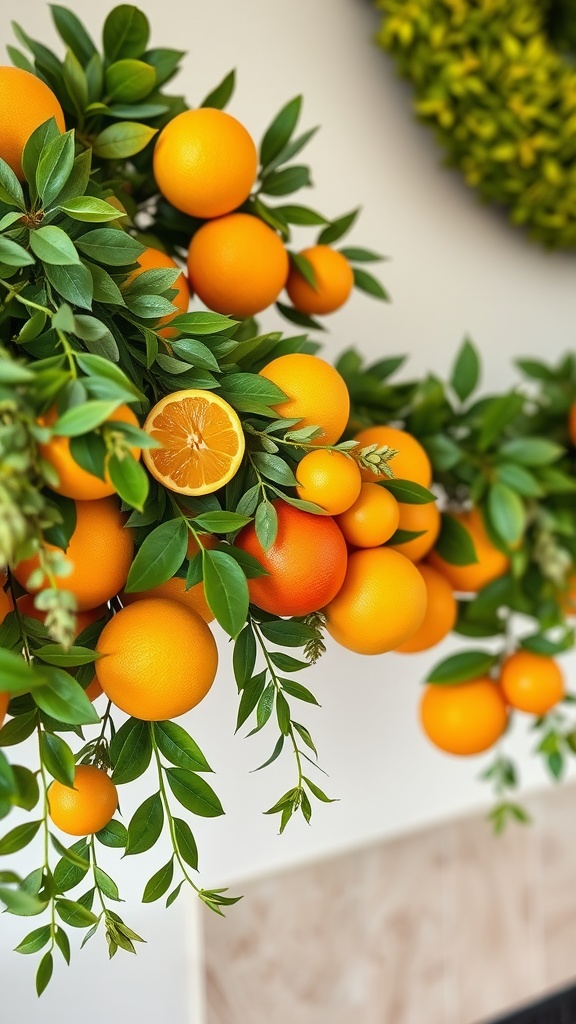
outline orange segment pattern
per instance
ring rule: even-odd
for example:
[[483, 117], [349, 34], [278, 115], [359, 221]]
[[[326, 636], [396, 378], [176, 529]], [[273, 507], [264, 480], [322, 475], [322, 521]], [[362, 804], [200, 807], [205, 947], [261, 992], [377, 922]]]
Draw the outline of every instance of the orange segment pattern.
[[232, 463], [238, 456], [241, 441], [225, 410], [207, 399], [186, 398], [165, 407], [149, 426], [149, 434], [163, 446], [148, 452], [158, 472], [179, 489], [201, 489], [223, 479], [228, 473]]

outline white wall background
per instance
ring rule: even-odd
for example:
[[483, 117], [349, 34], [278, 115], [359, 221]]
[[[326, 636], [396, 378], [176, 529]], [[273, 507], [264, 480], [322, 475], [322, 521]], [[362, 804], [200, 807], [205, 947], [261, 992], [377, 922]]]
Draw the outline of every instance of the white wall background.
[[[308, 151], [316, 188], [306, 199], [331, 217], [362, 203], [364, 213], [350, 240], [392, 256], [381, 273], [394, 302], [388, 307], [356, 293], [345, 309], [331, 320], [325, 351], [327, 359], [353, 344], [370, 357], [409, 352], [408, 373], [447, 372], [462, 336], [468, 332], [481, 348], [485, 361], [484, 384], [489, 388], [508, 384], [512, 380], [511, 359], [520, 354], [556, 356], [575, 343], [574, 256], [546, 253], [511, 228], [497, 211], [482, 207], [455, 174], [441, 168], [441, 156], [429, 132], [412, 120], [409, 88], [397, 80], [392, 63], [371, 41], [379, 21], [368, 0], [161, 0], [141, 0], [152, 22], [154, 43], [190, 51], [177, 86], [194, 105], [234, 66], [238, 71], [238, 90], [229, 108], [258, 139], [280, 105], [300, 91], [305, 97], [302, 126], [323, 125]], [[361, 658], [332, 646], [309, 680], [323, 707], [301, 712], [318, 744], [330, 794], [341, 798], [339, 803], [317, 809], [311, 829], [296, 821], [280, 839], [273, 820], [260, 813], [294, 782], [293, 766], [288, 754], [265, 773], [248, 773], [269, 754], [276, 737], [234, 738], [236, 700], [226, 639], [221, 637], [221, 671], [211, 694], [186, 722], [216, 769], [215, 784], [227, 811], [226, 818], [197, 822], [203, 885], [234, 884], [239, 891], [244, 877], [418, 826], [486, 804], [490, 795], [476, 779], [486, 760], [457, 761], [434, 750], [418, 731], [417, 708], [421, 679], [435, 656]], [[42, 1003], [43, 1019], [90, 1024], [101, 1018], [105, 993], [108, 1024], [138, 1015], [141, 1021], [202, 1022], [194, 971], [195, 925], [185, 901], [167, 914], [137, 906], [143, 883], [163, 861], [152, 852], [118, 866], [132, 898], [125, 919], [148, 935], [149, 943], [135, 961], [126, 956], [107, 967], [102, 943], [97, 964], [90, 949], [78, 956], [74, 973], [60, 969]], [[4, 985], [6, 1021], [25, 1024], [38, 1019], [29, 959], [7, 955], [22, 933], [19, 920], [9, 919], [0, 967], [11, 983]], [[48, 8], [41, 0], [23, 0], [2, 6], [0, 21], [3, 42], [13, 42], [8, 20], [15, 15], [31, 35], [50, 44], [54, 39]], [[524, 780], [531, 786], [545, 781], [540, 767], [527, 757], [531, 741], [522, 731], [506, 744], [521, 755]], [[105, 7], [83, 0], [75, 0], [74, 9], [97, 35]], [[135, 806], [144, 795], [144, 785], [129, 803]]]

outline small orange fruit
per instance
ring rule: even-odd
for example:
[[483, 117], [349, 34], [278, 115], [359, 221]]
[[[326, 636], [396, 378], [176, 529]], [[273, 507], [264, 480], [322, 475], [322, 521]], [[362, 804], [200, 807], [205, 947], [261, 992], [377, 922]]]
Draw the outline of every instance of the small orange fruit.
[[[105, 498], [97, 501], [76, 501], [77, 522], [65, 554], [72, 565], [72, 572], [66, 576], [56, 577], [56, 587], [72, 592], [76, 598], [78, 611], [86, 611], [104, 603], [120, 592], [126, 581], [133, 556], [134, 546], [132, 530], [125, 527], [126, 517], [121, 511], [115, 498]], [[33, 571], [39, 567], [38, 554], [16, 565], [13, 572], [20, 585], [25, 588]], [[41, 585], [34, 587], [33, 594], [49, 584], [45, 579]], [[47, 544], [46, 550], [58, 550], [55, 546]]]
[[209, 309], [241, 319], [253, 316], [272, 305], [284, 287], [289, 267], [289, 258], [280, 237], [267, 225], [256, 217], [243, 213], [234, 213], [205, 223], [194, 235], [189, 248], [187, 262], [190, 285], [197, 296]]
[[458, 606], [451, 587], [447, 580], [436, 570], [425, 564], [418, 564], [417, 568], [425, 581], [427, 596], [427, 604], [425, 616], [420, 626], [410, 639], [399, 645], [396, 650], [402, 653], [414, 653], [427, 650], [441, 642], [452, 630], [456, 622]]
[[215, 218], [228, 213], [243, 203], [249, 195], [257, 174], [258, 158], [255, 145], [250, 135], [243, 125], [228, 113], [212, 108], [199, 108], [180, 113], [167, 124], [159, 134], [154, 150], [153, 163], [154, 175], [160, 191], [173, 206], [192, 217], [203, 218]]
[[[48, 442], [39, 445], [39, 451], [43, 459], [50, 463], [58, 475], [60, 482], [51, 489], [66, 497], [86, 501], [94, 500], [115, 494], [115, 489], [106, 470], [104, 480], [87, 471], [76, 462], [71, 454], [69, 437], [55, 435]], [[119, 421], [139, 428], [138, 419], [131, 408], [125, 404], [120, 406], [109, 416], [105, 422]], [[53, 426], [58, 418], [58, 411], [54, 404], [38, 421], [41, 426]], [[141, 453], [139, 448], [131, 448], [132, 457], [138, 460]]]
[[454, 685], [427, 685], [420, 703], [420, 717], [422, 726], [429, 739], [443, 751], [460, 756], [479, 754], [495, 744], [506, 729], [508, 718], [506, 706], [499, 687], [488, 677], [482, 677], [472, 681]]
[[354, 278], [352, 268], [344, 255], [326, 245], [317, 245], [303, 250], [300, 254], [312, 265], [315, 278], [315, 287], [311, 286], [295, 265], [291, 266], [285, 289], [294, 307], [301, 312], [308, 315], [319, 315], [332, 313], [338, 309], [347, 301], [353, 288]]
[[331, 517], [312, 514], [293, 507], [280, 500], [273, 502], [278, 518], [278, 530], [276, 539], [268, 551], [264, 551], [257, 537], [254, 523], [248, 524], [235, 538], [235, 545], [257, 558], [269, 575], [248, 580], [251, 601], [258, 607], [279, 616], [302, 616], [323, 608], [338, 592], [344, 580], [347, 562], [347, 548], [341, 532]]
[[177, 602], [197, 613], [207, 623], [214, 621], [214, 616], [206, 601], [203, 583], [201, 582], [186, 590], [186, 584], [183, 578], [175, 576], [162, 584], [150, 590], [132, 593], [123, 592], [121, 598], [123, 605], [129, 605], [139, 600], [154, 598], [166, 598]]
[[345, 381], [335, 368], [317, 356], [303, 353], [293, 353], [278, 357], [269, 363], [259, 373], [273, 382], [288, 396], [287, 400], [276, 405], [275, 409], [283, 418], [298, 419], [297, 429], [317, 425], [324, 433], [310, 443], [323, 446], [336, 444], [346, 427], [350, 408], [350, 399]]
[[424, 504], [417, 504], [399, 503], [399, 518], [398, 529], [413, 532], [418, 532], [422, 534], [405, 542], [390, 545], [396, 550], [403, 554], [413, 562], [418, 562], [427, 555], [437, 540], [441, 525], [441, 518], [436, 502], [431, 502]]
[[2, 100], [0, 111], [0, 156], [11, 168], [20, 179], [24, 177], [21, 164], [22, 154], [29, 137], [41, 124], [54, 117], [60, 133], [66, 130], [64, 114], [56, 96], [42, 80], [29, 72], [16, 67], [2, 66], [0, 70], [0, 93]]
[[547, 714], [565, 696], [565, 686], [563, 674], [558, 664], [553, 658], [523, 650], [518, 650], [507, 658], [503, 663], [499, 682], [504, 696], [508, 704], [515, 709], [539, 716]]
[[[137, 260], [140, 269], [133, 271], [126, 279], [125, 288], [143, 272], [152, 269], [180, 269], [179, 264], [166, 253], [152, 247], [147, 247]], [[190, 293], [187, 280], [183, 272], [181, 272], [172, 286], [176, 291], [176, 295], [172, 297], [171, 302], [177, 307], [177, 311], [159, 319], [159, 324], [168, 324], [176, 316], [187, 312], [190, 300]], [[167, 326], [158, 331], [160, 336], [167, 339], [175, 337], [178, 333], [176, 329]]]
[[234, 476], [241, 464], [245, 448], [244, 434], [238, 414], [226, 401], [211, 391], [195, 389], [174, 392], [161, 399], [150, 412], [144, 425], [144, 430], [162, 444], [160, 448], [144, 449], [143, 459], [152, 476], [164, 486], [180, 494], [199, 495], [211, 493], [223, 486]]
[[426, 609], [426, 587], [422, 576], [410, 561], [389, 548], [379, 547], [355, 551], [350, 556], [345, 580], [338, 594], [325, 608], [328, 632], [341, 645], [359, 654], [382, 654], [395, 649], [413, 635], [422, 623]]
[[76, 765], [73, 789], [56, 780], [48, 788], [48, 801], [50, 817], [56, 826], [65, 833], [76, 836], [90, 835], [103, 829], [111, 820], [118, 806], [118, 793], [115, 785], [104, 770], [92, 765]]
[[445, 561], [435, 550], [429, 554], [429, 563], [447, 578], [455, 591], [462, 592], [475, 592], [506, 573], [509, 567], [509, 558], [492, 543], [487, 533], [481, 512], [476, 508], [469, 511], [456, 514], [452, 517], [462, 524], [468, 532], [474, 544], [477, 561], [467, 565], [454, 565]]
[[180, 716], [193, 708], [206, 696], [215, 678], [218, 662], [217, 648], [210, 629], [200, 615], [178, 602], [164, 598], [150, 598], [127, 605], [107, 623], [98, 641], [97, 650], [102, 656], [96, 664], [96, 674], [105, 694], [118, 707], [129, 715], [145, 721], [163, 721]]
[[359, 467], [353, 460], [340, 452], [320, 449], [305, 455], [297, 467], [296, 474], [299, 484], [296, 489], [299, 498], [319, 505], [327, 514], [334, 516], [343, 512], [355, 502], [360, 492], [361, 480]]
[[[356, 434], [354, 439], [363, 447], [375, 444], [379, 446], [386, 445], [399, 453], [388, 463], [394, 474], [395, 478], [409, 480], [417, 483], [424, 487], [429, 489], [432, 479], [432, 469], [430, 461], [426, 452], [420, 443], [411, 435], [405, 431], [386, 425], [365, 428]], [[362, 470], [362, 476], [364, 481], [374, 481], [374, 474], [369, 470]]]
[[376, 483], [362, 483], [359, 496], [354, 504], [337, 518], [337, 522], [348, 544], [361, 548], [378, 547], [390, 539], [398, 528], [399, 514], [399, 504], [388, 490]]

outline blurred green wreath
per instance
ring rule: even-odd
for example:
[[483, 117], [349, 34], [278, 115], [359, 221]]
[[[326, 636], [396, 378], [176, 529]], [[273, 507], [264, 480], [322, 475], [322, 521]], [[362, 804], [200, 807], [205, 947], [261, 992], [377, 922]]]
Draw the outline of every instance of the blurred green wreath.
[[401, 73], [412, 81], [416, 91], [417, 116], [433, 125], [448, 154], [448, 163], [460, 169], [469, 185], [477, 189], [482, 198], [507, 209], [513, 223], [527, 227], [531, 235], [550, 247], [576, 247], [576, 65], [570, 52], [576, 48], [576, 10], [573, 0], [418, 0], [377, 0], [377, 5], [385, 14], [377, 41], [395, 56]]

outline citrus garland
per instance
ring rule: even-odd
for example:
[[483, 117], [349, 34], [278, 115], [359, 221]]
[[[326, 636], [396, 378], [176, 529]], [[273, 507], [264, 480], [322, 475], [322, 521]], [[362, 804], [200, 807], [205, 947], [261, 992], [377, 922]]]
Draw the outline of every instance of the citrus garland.
[[[212, 770], [197, 743], [175, 719], [194, 708], [209, 692], [219, 665], [211, 624], [216, 620], [234, 641], [232, 665], [238, 689], [238, 728], [275, 733], [266, 766], [288, 750], [295, 758], [296, 782], [265, 813], [279, 816], [280, 832], [297, 811], [310, 821], [314, 801], [331, 802], [313, 777], [318, 758], [313, 740], [297, 709], [318, 702], [297, 676], [324, 653], [324, 631], [358, 654], [425, 651], [454, 628], [463, 636], [503, 638], [501, 654], [469, 649], [435, 666], [420, 709], [423, 727], [436, 746], [457, 754], [479, 753], [500, 739], [515, 708], [537, 716], [541, 752], [557, 777], [574, 737], [559, 708], [565, 685], [553, 657], [571, 646], [569, 579], [576, 552], [571, 506], [576, 485], [567, 448], [568, 417], [576, 391], [576, 368], [570, 359], [556, 369], [524, 361], [532, 388], [474, 401], [480, 366], [474, 346], [464, 344], [449, 382], [390, 383], [403, 359], [390, 357], [366, 368], [357, 352], [349, 352], [332, 368], [305, 334], [258, 333], [253, 316], [275, 301], [284, 317], [308, 329], [347, 300], [353, 286], [384, 299], [384, 288], [361, 265], [379, 258], [367, 249], [334, 247], [356, 220], [356, 211], [332, 221], [297, 203], [269, 204], [309, 183], [308, 167], [291, 163], [313, 132], [295, 136], [301, 100], [289, 102], [266, 132], [258, 151], [246, 129], [222, 110], [233, 90], [231, 75], [194, 111], [162, 89], [177, 70], [180, 52], [148, 48], [148, 20], [135, 7], [119, 6], [105, 19], [102, 56], [72, 11], [56, 6], [51, 11], [67, 50], [63, 61], [17, 28], [18, 39], [34, 60], [10, 46], [15, 68], [0, 68], [0, 247], [0, 565], [7, 567], [0, 591], [0, 752], [0, 814], [31, 812], [0, 839], [0, 856], [38, 848], [38, 867], [23, 879], [11, 866], [0, 874], [0, 897], [9, 913], [45, 917], [18, 945], [19, 953], [41, 955], [35, 983], [40, 994], [50, 981], [57, 953], [70, 960], [69, 927], [105, 932], [110, 956], [141, 941], [117, 913], [118, 885], [98, 863], [102, 845], [124, 856], [146, 854], [166, 831], [173, 855], [154, 869], [141, 898], [174, 902], [185, 883], [217, 914], [238, 897], [196, 885], [199, 857], [191, 825], [194, 815], [217, 817], [224, 809], [204, 774]], [[525, 814], [504, 792], [516, 782], [511, 760], [500, 753], [489, 772], [499, 794], [495, 824]], [[154, 766], [153, 791], [125, 823], [118, 814], [119, 791]], [[291, 225], [318, 226], [318, 242], [298, 254], [289, 250]], [[40, 768], [16, 764], [10, 749], [35, 736]], [[534, 619], [534, 629], [519, 636], [511, 621], [515, 611]], [[221, 140], [238, 150], [238, 160], [218, 161]], [[209, 308], [188, 312], [191, 289]], [[284, 285], [292, 305], [278, 301]]]
[[536, 0], [459, 0], [453, 3], [442, 0], [377, 0], [377, 7], [385, 12], [378, 42], [395, 56], [401, 73], [412, 81], [416, 92], [415, 110], [420, 118], [433, 126], [451, 164], [461, 171], [467, 183], [485, 199], [507, 209], [514, 224], [527, 227], [531, 235], [551, 247], [573, 248], [576, 243], [576, 169], [573, 139], [576, 122], [576, 69], [560, 52], [548, 32], [549, 5]]

